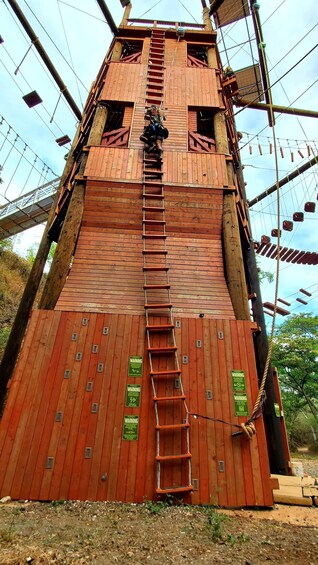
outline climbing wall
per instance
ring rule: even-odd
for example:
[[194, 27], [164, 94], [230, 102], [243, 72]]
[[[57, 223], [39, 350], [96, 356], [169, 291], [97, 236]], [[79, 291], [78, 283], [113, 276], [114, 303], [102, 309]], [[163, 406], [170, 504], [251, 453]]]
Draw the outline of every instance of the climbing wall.
[[[40, 500], [63, 499], [142, 501], [156, 498], [155, 437], [155, 418], [145, 340], [145, 323], [142, 317], [133, 315], [35, 311], [32, 315], [28, 332], [11, 386], [0, 429], [1, 464], [0, 469], [0, 496], [10, 495], [13, 499], [31, 499]], [[245, 384], [247, 400], [249, 411], [257, 395], [256, 372], [253, 356], [253, 329], [248, 322], [177, 318], [176, 337], [180, 358], [184, 390], [188, 400], [191, 429], [192, 478], [193, 492], [182, 497], [185, 501], [197, 504], [216, 504], [230, 506], [271, 505], [272, 498], [262, 419], [256, 421], [257, 435], [250, 441], [244, 436], [231, 437], [237, 429], [221, 421], [237, 424], [247, 419], [234, 416], [239, 403], [233, 387], [232, 369], [244, 371]], [[185, 484], [184, 468], [179, 461], [163, 470], [165, 484], [176, 485]], [[173, 417], [173, 406], [166, 405], [164, 416], [167, 422]], [[169, 360], [162, 359], [161, 370], [169, 369]], [[195, 413], [212, 419], [195, 418]], [[144, 363], [134, 365], [140, 358]]]

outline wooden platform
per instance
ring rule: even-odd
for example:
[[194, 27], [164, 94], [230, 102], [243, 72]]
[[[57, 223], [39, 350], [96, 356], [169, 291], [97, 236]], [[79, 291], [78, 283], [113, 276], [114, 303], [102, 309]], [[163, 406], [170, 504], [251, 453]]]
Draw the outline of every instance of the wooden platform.
[[[0, 444], [2, 464], [0, 468], [0, 497], [9, 495], [14, 499], [32, 499], [39, 500], [62, 499], [141, 501], [155, 498], [155, 417], [146, 351], [144, 317], [131, 315], [41, 311], [34, 311], [32, 316], [0, 427]], [[257, 378], [253, 355], [253, 339], [250, 322], [182, 318], [176, 332], [184, 385], [190, 412], [235, 423], [244, 420], [235, 416], [231, 370], [244, 370], [249, 411], [257, 395]], [[194, 491], [185, 495], [183, 500], [197, 504], [217, 504], [223, 506], [270, 506], [273, 502], [262, 418], [256, 421], [257, 435], [250, 441], [243, 436], [231, 438], [233, 428], [220, 422], [190, 416], [190, 432]], [[171, 484], [182, 484], [180, 460], [171, 462], [162, 471]], [[141, 386], [140, 407], [126, 407], [127, 385]], [[123, 426], [128, 416], [138, 416], [137, 438], [123, 439]], [[142, 377], [128, 376], [130, 356], [141, 356], [143, 360]], [[165, 409], [165, 423], [172, 423], [179, 415], [175, 402]], [[160, 359], [160, 369], [169, 369], [169, 358], [165, 356]], [[158, 393], [166, 389], [166, 379], [162, 378]], [[166, 453], [174, 448], [166, 440]], [[168, 393], [175, 394], [174, 387]]]

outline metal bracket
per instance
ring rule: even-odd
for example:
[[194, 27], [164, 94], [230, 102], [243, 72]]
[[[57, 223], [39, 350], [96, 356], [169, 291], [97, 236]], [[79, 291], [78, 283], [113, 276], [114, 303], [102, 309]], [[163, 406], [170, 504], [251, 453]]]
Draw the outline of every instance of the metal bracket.
[[224, 472], [225, 468], [225, 465], [223, 460], [219, 460], [221, 461], [218, 461], [218, 471], [220, 472]]
[[212, 400], [213, 397], [212, 390], [207, 390], [206, 393], [206, 399], [208, 400]]
[[54, 457], [47, 457], [46, 463], [45, 466], [46, 469], [52, 469], [54, 465]]
[[97, 353], [99, 349], [99, 346], [97, 345], [93, 345], [92, 348], [92, 353]]
[[68, 369], [64, 371], [64, 379], [69, 379], [71, 375], [71, 370]]
[[177, 328], [181, 328], [181, 320], [175, 320], [175, 327]]
[[98, 403], [92, 403], [91, 408], [91, 413], [97, 413], [98, 411], [98, 405], [99, 407]]
[[198, 348], [202, 348], [202, 341], [200, 340], [196, 340], [196, 347]]
[[55, 421], [57, 422], [61, 422], [63, 418], [63, 413], [61, 412], [56, 412]]
[[77, 341], [78, 335], [77, 333], [73, 333], [71, 337], [72, 342], [73, 341]]
[[82, 318], [82, 326], [87, 326], [88, 324], [89, 319], [87, 318]]
[[222, 340], [224, 339], [224, 335], [222, 331], [218, 331], [217, 335], [218, 337], [218, 339]]
[[102, 334], [104, 335], [108, 335], [109, 331], [109, 328], [107, 327], [103, 327]]
[[85, 459], [88, 459], [92, 457], [92, 448], [90, 447], [85, 447], [84, 456]]
[[87, 392], [91, 392], [93, 389], [93, 382], [89, 381], [90, 382], [87, 382], [86, 386], [86, 390]]
[[98, 363], [97, 367], [97, 371], [98, 373], [102, 373], [104, 368], [104, 364], [102, 363]]
[[75, 361], [81, 361], [82, 359], [82, 354], [81, 352], [77, 352], [76, 355], [75, 359], [77, 360]]
[[188, 357], [187, 355], [183, 355], [182, 358], [182, 363], [184, 364], [188, 364]]

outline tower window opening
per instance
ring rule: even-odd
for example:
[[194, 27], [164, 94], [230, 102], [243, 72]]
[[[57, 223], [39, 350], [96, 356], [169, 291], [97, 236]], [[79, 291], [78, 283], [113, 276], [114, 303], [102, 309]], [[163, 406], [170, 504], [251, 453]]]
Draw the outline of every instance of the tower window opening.
[[193, 108], [189, 109], [188, 116], [189, 142], [189, 151], [208, 153], [215, 153], [215, 145], [214, 122], [215, 111], [210, 109], [202, 108]]
[[208, 49], [207, 46], [196, 44], [187, 44], [187, 65], [191, 67], [208, 67], [208, 60], [207, 53]]
[[127, 147], [128, 144], [133, 108], [133, 104], [129, 103], [119, 104], [111, 103], [107, 103], [108, 114], [102, 138], [101, 145], [111, 147]]
[[123, 44], [122, 49], [121, 62], [130, 63], [140, 63], [141, 61], [141, 57], [143, 45], [143, 41], [125, 41]]

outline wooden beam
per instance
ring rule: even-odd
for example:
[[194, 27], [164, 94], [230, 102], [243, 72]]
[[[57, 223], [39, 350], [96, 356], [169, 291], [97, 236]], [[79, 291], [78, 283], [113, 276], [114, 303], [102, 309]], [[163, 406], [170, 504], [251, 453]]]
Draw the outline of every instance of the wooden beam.
[[274, 192], [279, 188], [283, 186], [307, 170], [314, 165], [318, 164], [318, 155], [312, 158], [311, 160], [299, 167], [295, 170], [281, 179], [278, 183], [278, 186], [276, 183], [267, 189], [259, 195], [247, 203], [250, 208], [262, 200], [266, 197]]
[[76, 183], [72, 193], [71, 198], [56, 249], [49, 274], [47, 280], [39, 305], [40, 309], [54, 309], [55, 306], [66, 280], [78, 235], [81, 223], [84, 207], [85, 183]]
[[[54, 309], [67, 277], [79, 232], [84, 208], [85, 186], [85, 182], [81, 180], [75, 183], [66, 215], [58, 242], [49, 274], [43, 292], [39, 306], [42, 309]], [[97, 106], [87, 145], [89, 146], [96, 145], [100, 145], [108, 113], [107, 107], [101, 104]], [[82, 154], [79, 170], [80, 177], [83, 175], [88, 157], [88, 151]]]
[[211, 0], [209, 13], [210, 17], [214, 13], [221, 7], [225, 0]]
[[30, 38], [35, 48], [48, 69], [53, 78], [59, 87], [61, 93], [64, 97], [68, 103], [75, 115], [78, 120], [81, 120], [82, 114], [81, 110], [78, 107], [61, 78], [52, 62], [48, 56], [41, 43], [23, 13], [15, 0], [8, 0], [8, 2], [18, 18], [24, 29]]
[[269, 111], [272, 106], [273, 112], [308, 117], [314, 118], [318, 118], [318, 111], [309, 110], [282, 106], [278, 105], [274, 105], [270, 106], [269, 104], [264, 103], [250, 102], [244, 99], [234, 99], [234, 105], [238, 107], [244, 107], [248, 108], [261, 110], [265, 111]]
[[113, 34], [116, 36], [118, 35], [118, 29], [114, 21], [110, 11], [104, 0], [96, 0], [108, 24]]
[[227, 283], [236, 319], [241, 320], [250, 320], [248, 299], [243, 260], [236, 206], [234, 193], [227, 193], [224, 195], [223, 214], [223, 235], [224, 259]]
[[7, 384], [13, 372], [28, 323], [30, 314], [42, 277], [44, 268], [51, 245], [51, 241], [48, 236], [50, 226], [55, 214], [55, 209], [62, 187], [72, 168], [74, 163], [74, 159], [72, 154], [79, 135], [79, 128], [78, 128], [59, 184], [59, 188], [56, 193], [49, 215], [48, 219], [39, 247], [38, 251], [27, 282], [18, 309], [0, 365], [0, 407], [2, 408], [5, 403]]

